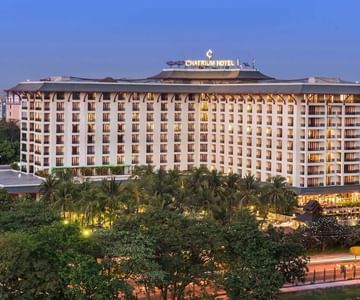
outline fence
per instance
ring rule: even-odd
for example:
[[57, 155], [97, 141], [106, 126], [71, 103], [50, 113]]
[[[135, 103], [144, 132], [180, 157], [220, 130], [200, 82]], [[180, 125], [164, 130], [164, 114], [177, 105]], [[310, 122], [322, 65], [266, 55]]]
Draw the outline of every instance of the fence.
[[360, 279], [360, 266], [351, 265], [345, 266], [347, 265], [340, 265], [342, 266], [337, 266], [332, 269], [328, 269], [324, 268], [323, 270], [317, 269], [312, 270], [307, 273], [305, 277], [305, 282], [298, 282], [285, 284], [284, 287], [287, 287], [297, 285], [317, 284], [320, 283], [340, 281], [349, 280]]

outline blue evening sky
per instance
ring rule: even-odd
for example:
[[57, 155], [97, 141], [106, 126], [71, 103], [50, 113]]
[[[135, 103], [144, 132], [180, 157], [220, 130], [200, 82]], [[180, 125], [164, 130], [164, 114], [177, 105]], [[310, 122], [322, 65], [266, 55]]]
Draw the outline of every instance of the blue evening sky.
[[267, 74], [280, 78], [299, 78], [312, 75], [338, 77], [349, 80], [360, 80], [360, 0], [206, 0], [14, 0], [0, 0], [0, 90], [14, 85], [20, 81], [28, 79], [38, 79], [53, 75], [69, 75], [87, 77], [103, 77], [107, 76], [136, 78], [149, 76], [157, 72], [164, 66], [166, 61], [190, 58], [203, 58], [205, 51], [209, 48], [213, 49], [214, 58], [233, 59], [239, 57], [241, 61], [251, 61], [255, 56], [257, 67]]

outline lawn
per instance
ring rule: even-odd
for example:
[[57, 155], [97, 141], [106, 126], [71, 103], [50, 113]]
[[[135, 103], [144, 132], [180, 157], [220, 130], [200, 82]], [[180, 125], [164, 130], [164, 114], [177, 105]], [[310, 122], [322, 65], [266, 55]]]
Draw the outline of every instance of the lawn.
[[360, 297], [360, 286], [348, 286], [350, 287], [337, 288], [319, 289], [317, 290], [298, 293], [293, 293], [281, 294], [279, 298], [281, 300], [338, 300], [349, 300], [358, 299], [355, 297]]

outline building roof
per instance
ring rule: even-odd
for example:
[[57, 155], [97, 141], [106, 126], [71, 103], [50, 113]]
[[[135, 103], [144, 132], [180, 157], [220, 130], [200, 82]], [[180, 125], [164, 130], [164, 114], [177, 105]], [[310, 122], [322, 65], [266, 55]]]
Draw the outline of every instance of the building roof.
[[149, 79], [168, 80], [216, 80], [239, 81], [250, 81], [269, 80], [274, 78], [268, 76], [263, 74], [259, 71], [255, 69], [164, 69], [158, 74], [149, 78]]
[[145, 93], [149, 92], [158, 93], [208, 93], [231, 94], [310, 94], [314, 93], [325, 94], [360, 94], [360, 84], [354, 83], [321, 83], [317, 82], [313, 83], [277, 81], [273, 82], [268, 82], [225, 84], [216, 83], [192, 84], [168, 83], [150, 82], [152, 83], [138, 82], [125, 82], [121, 81], [113, 82], [85, 81], [29, 81], [20, 83], [14, 87], [7, 90], [11, 92], [113, 92], [130, 92]]
[[41, 184], [44, 181], [41, 178], [31, 174], [27, 174], [17, 171], [13, 170], [8, 167], [2, 167], [0, 170], [0, 187], [5, 188], [8, 193], [37, 193]]
[[298, 188], [296, 187], [294, 188], [296, 193], [300, 195], [310, 195], [329, 194], [357, 192], [360, 192], [360, 185], [358, 184], [352, 184], [350, 185], [335, 186], [317, 187]]

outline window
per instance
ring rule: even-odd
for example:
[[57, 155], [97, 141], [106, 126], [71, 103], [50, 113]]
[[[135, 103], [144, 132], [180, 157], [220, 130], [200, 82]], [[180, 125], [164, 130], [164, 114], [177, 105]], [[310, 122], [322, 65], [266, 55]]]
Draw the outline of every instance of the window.
[[79, 157], [72, 157], [72, 166], [78, 166], [79, 164]]
[[139, 145], [132, 145], [132, 153], [139, 153]]
[[110, 153], [110, 149], [109, 145], [104, 145], [102, 148], [103, 155], [104, 154], [109, 154]]
[[120, 154], [124, 154], [124, 145], [118, 145], [117, 148], [117, 153]]
[[103, 132], [106, 133], [110, 132], [110, 125], [108, 124], [103, 124]]
[[139, 111], [140, 107], [139, 102], [133, 102], [132, 105], [132, 110], [135, 111]]
[[73, 135], [72, 138], [72, 143], [75, 144], [79, 144], [79, 139], [80, 141], [79, 135]]
[[103, 111], [110, 111], [110, 103], [108, 102], [104, 102], [103, 105]]
[[110, 100], [110, 93], [103, 93], [103, 100]]
[[65, 94], [63, 92], [60, 92], [56, 93], [56, 96], [57, 100], [64, 100], [65, 98]]
[[59, 111], [63, 111], [64, 109], [64, 102], [57, 102], [56, 105], [56, 110]]
[[118, 105], [118, 111], [125, 111], [125, 103], [121, 102], [119, 102]]
[[93, 146], [87, 146], [87, 154], [94, 154], [95, 152], [95, 147]]
[[62, 124], [57, 124], [56, 127], [56, 133], [63, 133], [64, 131], [64, 125]]
[[75, 122], [79, 122], [80, 120], [80, 114], [78, 113], [73, 113], [72, 116], [72, 121]]
[[96, 98], [96, 93], [88, 93], [88, 100], [95, 100]]
[[88, 111], [95, 111], [95, 106], [97, 105], [93, 102], [89, 102], [88, 105]]
[[78, 102], [73, 102], [72, 105], [72, 110], [75, 111], [79, 111], [80, 109], [80, 103]]
[[75, 100], [80, 100], [80, 93], [79, 92], [75, 92], [73, 93], [72, 94], [72, 99]]
[[109, 122], [110, 120], [110, 113], [103, 113], [103, 121], [105, 122]]
[[147, 144], [149, 145], [146, 145], [146, 153], [153, 153], [153, 145], [149, 144], [151, 145]]
[[87, 165], [94, 165], [95, 163], [95, 158], [93, 157], [87, 157]]
[[87, 117], [88, 122], [95, 122], [95, 113], [89, 113], [88, 112]]
[[63, 166], [63, 158], [56, 158], [56, 166]]
[[167, 151], [167, 144], [161, 144], [160, 147], [160, 152], [162, 153], [166, 153]]

